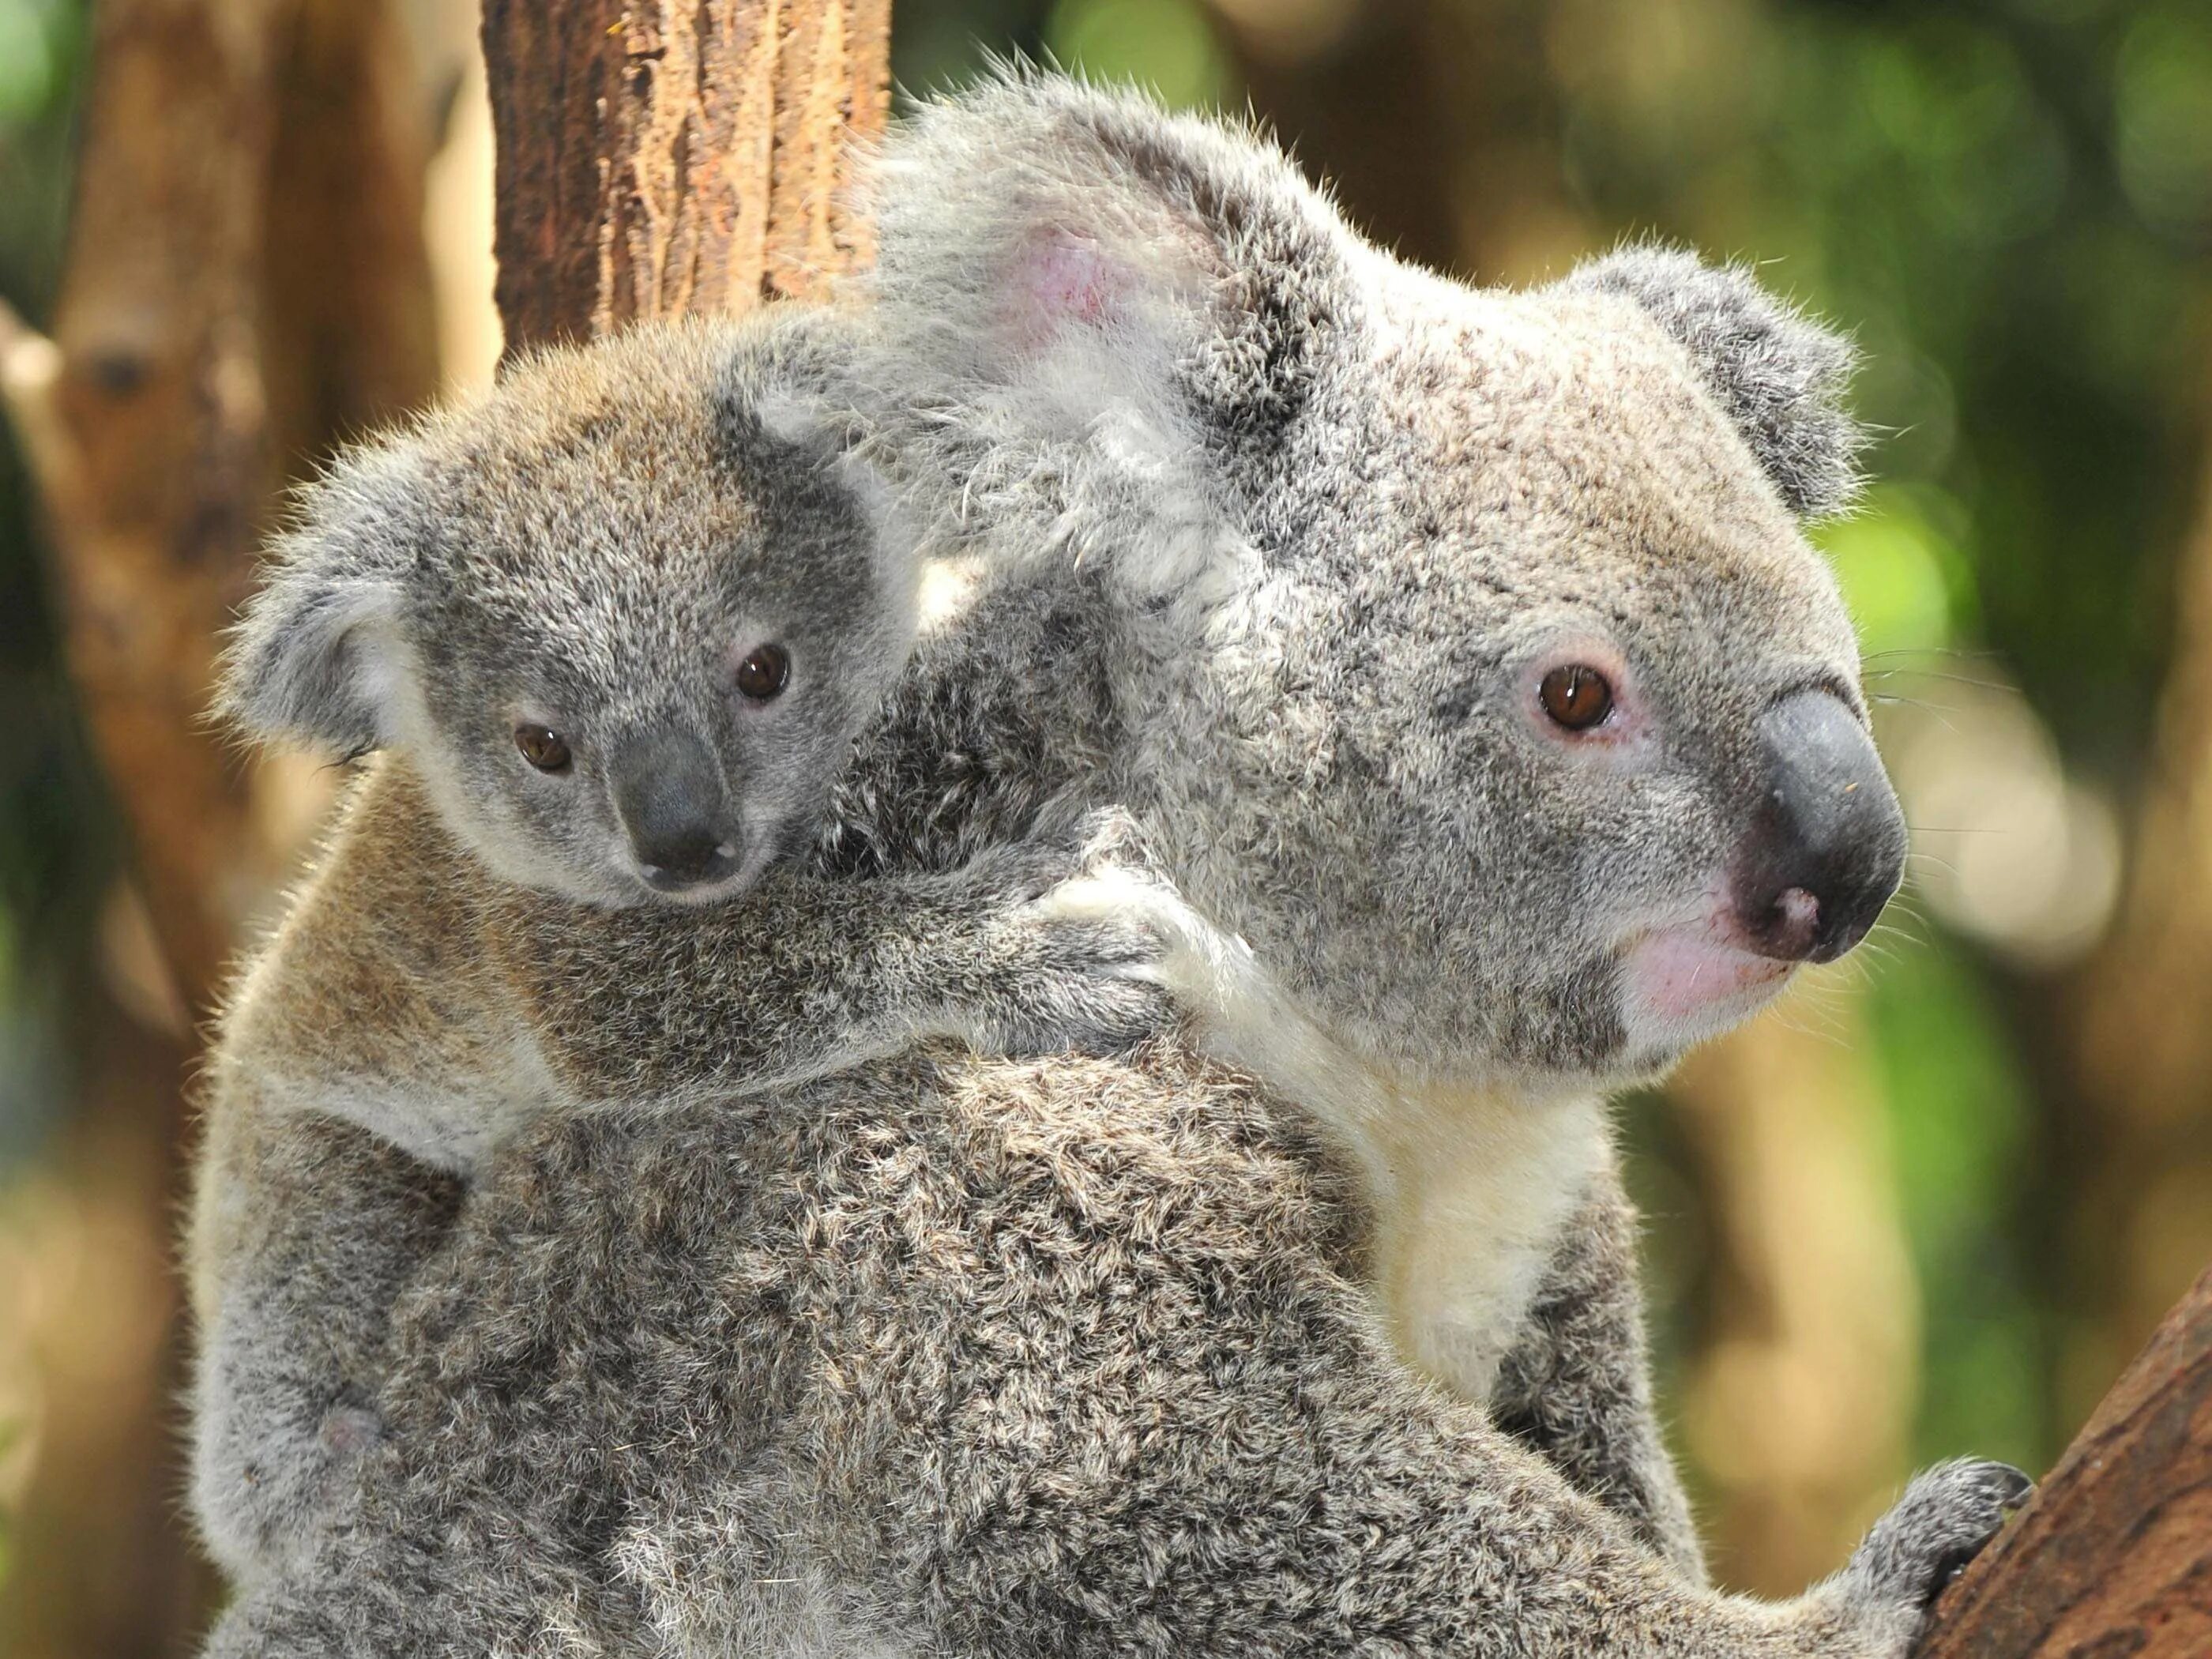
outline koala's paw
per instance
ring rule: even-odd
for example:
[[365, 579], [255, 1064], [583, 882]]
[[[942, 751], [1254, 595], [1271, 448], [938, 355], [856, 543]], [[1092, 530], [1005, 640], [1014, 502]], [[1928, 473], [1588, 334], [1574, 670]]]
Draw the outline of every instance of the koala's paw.
[[287, 1558], [336, 1507], [353, 1468], [382, 1436], [382, 1421], [367, 1407], [342, 1401], [331, 1407], [313, 1425], [258, 1424], [250, 1434], [241, 1430], [202, 1454], [195, 1476], [196, 1504], [212, 1553], [234, 1575]]
[[2015, 1468], [1993, 1462], [1962, 1459], [1936, 1466], [1916, 1477], [1896, 1504], [1877, 1522], [1858, 1547], [1837, 1584], [1856, 1610], [1902, 1653], [1918, 1633], [1929, 1607], [2033, 1491], [2033, 1480]]
[[1031, 904], [1063, 884], [1112, 869], [1140, 867], [1144, 861], [1141, 834], [1133, 817], [1119, 807], [1059, 811], [1051, 814], [1023, 840], [988, 849], [976, 856], [963, 872], [963, 880], [981, 896], [1003, 908]]
[[1127, 813], [1109, 808], [1084, 814], [979, 860], [973, 873], [989, 879], [1001, 907], [993, 921], [994, 973], [983, 1014], [989, 1041], [1010, 1052], [1120, 1052], [1174, 1024], [1179, 963], [1194, 956], [1195, 941], [1209, 930], [1165, 882], [1142, 868], [1141, 837]]

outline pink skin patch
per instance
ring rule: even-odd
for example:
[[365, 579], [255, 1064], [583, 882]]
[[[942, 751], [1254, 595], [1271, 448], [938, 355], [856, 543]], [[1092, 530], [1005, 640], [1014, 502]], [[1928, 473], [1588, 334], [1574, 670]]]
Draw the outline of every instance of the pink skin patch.
[[1782, 990], [1799, 963], [1759, 953], [1741, 932], [1724, 880], [1707, 890], [1699, 912], [1643, 930], [1631, 938], [1621, 952], [1621, 1009], [1632, 1050], [1674, 1053], [1747, 1020]]
[[1025, 348], [1042, 346], [1066, 323], [1096, 328], [1109, 318], [1116, 292], [1113, 268], [1097, 246], [1061, 233], [1048, 233], [1025, 249], [1012, 283], [1013, 323], [1019, 343]]
[[1633, 1009], [1661, 1020], [1689, 1019], [1755, 994], [1761, 1000], [1788, 977], [1795, 963], [1759, 955], [1713, 937], [1704, 923], [1649, 933], [1629, 950], [1624, 959], [1626, 994]]

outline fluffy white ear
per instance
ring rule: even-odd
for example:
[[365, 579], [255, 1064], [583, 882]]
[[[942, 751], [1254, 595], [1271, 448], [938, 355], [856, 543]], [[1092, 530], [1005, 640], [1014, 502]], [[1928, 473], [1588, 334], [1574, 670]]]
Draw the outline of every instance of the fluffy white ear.
[[379, 747], [390, 738], [405, 580], [422, 544], [423, 485], [416, 448], [404, 440], [347, 456], [304, 494], [299, 523], [273, 543], [262, 585], [243, 608], [222, 662], [216, 712], [255, 738], [290, 739], [350, 757]]
[[860, 356], [869, 392], [903, 455], [941, 470], [949, 501], [1022, 524], [1034, 539], [1107, 552], [1143, 586], [1173, 587], [1234, 546], [1239, 480], [1255, 477], [1297, 411], [1352, 291], [1346, 257], [1353, 240], [1334, 212], [1273, 147], [1213, 122], [1170, 115], [1138, 96], [1012, 70], [989, 84], [920, 110], [887, 140], [871, 175], [879, 257], [866, 289], [873, 303], [874, 337]]
[[1690, 252], [1654, 245], [1628, 246], [1582, 265], [1565, 280], [1565, 288], [1617, 295], [1633, 301], [1682, 347], [1792, 512], [1808, 521], [1833, 516], [1847, 510], [1860, 489], [1859, 458], [1866, 441], [1863, 430], [1844, 409], [1844, 399], [1858, 356], [1853, 344], [1762, 287], [1746, 266], [1709, 266]]

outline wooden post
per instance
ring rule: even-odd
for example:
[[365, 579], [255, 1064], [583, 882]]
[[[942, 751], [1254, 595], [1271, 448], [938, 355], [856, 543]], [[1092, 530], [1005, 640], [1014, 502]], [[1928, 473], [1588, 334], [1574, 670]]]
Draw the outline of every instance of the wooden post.
[[2061, 1659], [2061, 1656], [2128, 1656], [2130, 1659], [2203, 1659], [2212, 1653], [2212, 1269], [2207, 1269], [2106, 1397], [2021, 1514], [1943, 1597], [1920, 1659]]
[[497, 297], [509, 349], [600, 333], [629, 321], [697, 312], [741, 312], [767, 298], [812, 294], [825, 277], [864, 263], [871, 252], [865, 228], [844, 197], [854, 142], [878, 135], [889, 109], [889, 0], [706, 0], [689, 4], [596, 0], [550, 8], [527, 0], [485, 0], [483, 35], [497, 142]]

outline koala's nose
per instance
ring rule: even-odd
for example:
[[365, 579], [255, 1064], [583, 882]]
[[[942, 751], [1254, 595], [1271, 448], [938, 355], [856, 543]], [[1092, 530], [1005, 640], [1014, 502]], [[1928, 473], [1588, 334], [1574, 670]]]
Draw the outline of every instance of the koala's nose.
[[1809, 690], [1779, 700], [1759, 720], [1766, 789], [1752, 831], [1741, 849], [1730, 886], [1737, 921], [1754, 951], [1781, 960], [1827, 962], [1844, 954], [1863, 939], [1900, 883], [1907, 834], [1900, 807], [1865, 726], [1837, 696]]
[[661, 732], [629, 746], [616, 766], [612, 783], [615, 804], [643, 877], [656, 890], [672, 893], [724, 879], [737, 869], [739, 858], [738, 835], [730, 822], [720, 772], [705, 743], [687, 734]]

